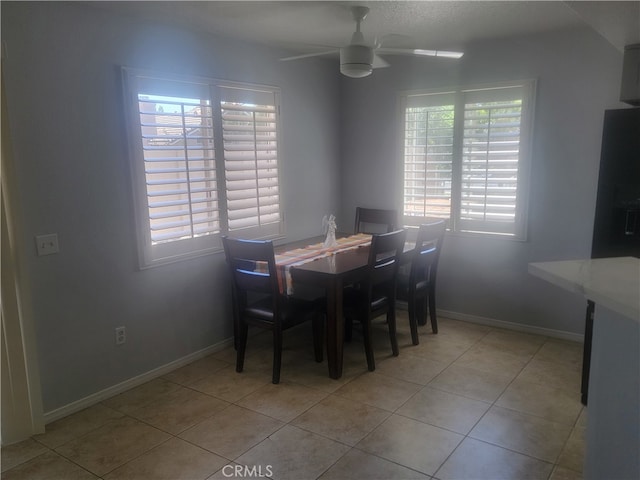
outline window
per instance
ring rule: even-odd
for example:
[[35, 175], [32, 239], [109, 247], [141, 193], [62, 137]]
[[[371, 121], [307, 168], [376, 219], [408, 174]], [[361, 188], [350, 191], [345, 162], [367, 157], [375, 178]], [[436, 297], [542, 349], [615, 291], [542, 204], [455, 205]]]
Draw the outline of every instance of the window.
[[142, 267], [200, 255], [221, 249], [220, 235], [227, 234], [250, 238], [273, 238], [283, 233], [283, 222], [280, 204], [278, 151], [279, 93], [276, 88], [225, 82], [204, 78], [189, 78], [160, 76], [139, 70], [124, 69], [124, 76], [132, 156], [133, 188], [136, 201], [135, 210], [138, 229], [138, 245]]
[[401, 95], [402, 120], [403, 216], [405, 225], [419, 225], [427, 217], [447, 218], [451, 231], [503, 235], [524, 239], [526, 232], [526, 209], [534, 88], [534, 80], [483, 87], [407, 93]]

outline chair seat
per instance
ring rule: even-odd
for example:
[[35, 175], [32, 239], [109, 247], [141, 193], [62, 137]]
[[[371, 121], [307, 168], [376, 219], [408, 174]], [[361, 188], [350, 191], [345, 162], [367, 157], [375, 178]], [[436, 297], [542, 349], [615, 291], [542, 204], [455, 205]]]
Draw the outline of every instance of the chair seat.
[[[367, 293], [355, 287], [349, 287], [344, 289], [343, 298], [343, 308], [347, 311], [354, 311], [358, 308], [361, 308], [362, 304], [367, 301]], [[386, 308], [389, 303], [389, 298], [382, 289], [373, 287], [372, 296], [370, 304], [371, 311], [377, 311]]]
[[[287, 305], [281, 309], [283, 318], [281, 319], [283, 328], [288, 328], [304, 321], [304, 317], [309, 314], [317, 312], [320, 307], [324, 304], [323, 299], [312, 300], [302, 299], [294, 297], [284, 297], [279, 300]], [[256, 301], [247, 306], [244, 310], [244, 315], [251, 318], [264, 322], [274, 322], [274, 316], [272, 300], [270, 296]]]
[[[402, 299], [406, 299], [409, 294], [410, 284], [409, 275], [398, 275], [397, 282], [397, 291], [398, 297]], [[426, 280], [421, 280], [416, 283], [415, 287], [416, 293], [428, 292], [430, 282]]]

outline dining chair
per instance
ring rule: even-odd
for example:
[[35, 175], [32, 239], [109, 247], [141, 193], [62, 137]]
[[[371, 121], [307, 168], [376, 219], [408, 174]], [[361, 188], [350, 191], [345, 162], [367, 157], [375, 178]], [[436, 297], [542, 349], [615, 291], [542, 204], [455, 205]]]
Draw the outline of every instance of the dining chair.
[[411, 254], [411, 260], [408, 275], [404, 272], [399, 273], [397, 281], [397, 296], [399, 300], [407, 301], [412, 342], [415, 346], [419, 343], [417, 325], [426, 325], [426, 315], [427, 305], [433, 333], [438, 334], [438, 328], [436, 314], [436, 283], [437, 271], [446, 225], [444, 220], [437, 220], [432, 222], [420, 225], [415, 247]]
[[373, 235], [368, 257], [367, 273], [358, 285], [346, 288], [344, 292], [344, 311], [347, 332], [346, 337], [350, 338], [353, 319], [361, 323], [363, 332], [365, 352], [369, 371], [375, 371], [375, 364], [371, 332], [372, 319], [385, 314], [388, 326], [393, 356], [397, 356], [399, 352], [396, 334], [395, 302], [396, 298], [396, 280], [398, 269], [403, 251], [406, 231], [400, 230], [387, 233]]
[[273, 245], [271, 241], [263, 241], [235, 239], [223, 235], [222, 239], [227, 262], [230, 270], [232, 286], [235, 343], [237, 352], [236, 365], [236, 372], [243, 371], [249, 324], [272, 331], [273, 337], [273, 366], [272, 383], [279, 383], [281, 366], [283, 331], [310, 319], [312, 319], [315, 360], [320, 363], [323, 359], [323, 340], [324, 318], [320, 312], [323, 299], [311, 300], [286, 295], [281, 292], [278, 279]]
[[388, 233], [393, 231], [396, 229], [397, 219], [397, 210], [377, 209], [358, 207], [356, 209], [354, 233]]

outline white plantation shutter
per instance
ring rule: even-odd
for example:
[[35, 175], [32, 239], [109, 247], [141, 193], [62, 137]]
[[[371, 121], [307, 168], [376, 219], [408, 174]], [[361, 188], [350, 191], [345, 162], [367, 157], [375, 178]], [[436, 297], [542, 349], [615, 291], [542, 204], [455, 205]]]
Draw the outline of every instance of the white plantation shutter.
[[275, 93], [235, 88], [221, 88], [221, 105], [228, 223], [229, 232], [277, 229], [281, 221], [278, 164], [278, 134], [277, 103]]
[[464, 99], [463, 145], [462, 150], [459, 225], [460, 230], [514, 234], [516, 225], [516, 210], [518, 199], [518, 183], [520, 156], [523, 93], [520, 87], [465, 92]]
[[139, 92], [138, 99], [150, 233], [151, 245], [202, 236], [219, 232], [219, 221], [213, 133], [213, 121], [211, 103], [209, 99], [191, 99], [150, 95]]
[[225, 82], [204, 78], [155, 75], [145, 71], [125, 68], [122, 73], [129, 100], [126, 104], [131, 138], [133, 185], [136, 198], [135, 210], [141, 266], [145, 267], [217, 251], [221, 248], [220, 235], [229, 233], [246, 238], [274, 238], [284, 232], [280, 203], [278, 164], [279, 93], [275, 88]]
[[419, 223], [423, 217], [451, 218], [451, 191], [454, 126], [454, 95], [418, 95], [408, 98], [404, 111], [404, 156], [403, 211], [405, 223], [410, 224]]
[[403, 206], [405, 225], [417, 225], [428, 217], [449, 218], [451, 231], [498, 234], [524, 238], [525, 234], [530, 139], [533, 111], [534, 81], [526, 81], [487, 87], [436, 92], [414, 92], [401, 96], [403, 119]]

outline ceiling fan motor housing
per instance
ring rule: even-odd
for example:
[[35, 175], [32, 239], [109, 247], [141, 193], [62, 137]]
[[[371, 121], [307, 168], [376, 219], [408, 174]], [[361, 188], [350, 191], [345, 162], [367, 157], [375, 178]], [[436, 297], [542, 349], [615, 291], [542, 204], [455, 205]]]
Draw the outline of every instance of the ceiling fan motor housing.
[[372, 48], [364, 45], [350, 45], [340, 49], [340, 69], [341, 73], [349, 77], [356, 78], [361, 78], [370, 75], [372, 72], [372, 66], [374, 53]]

